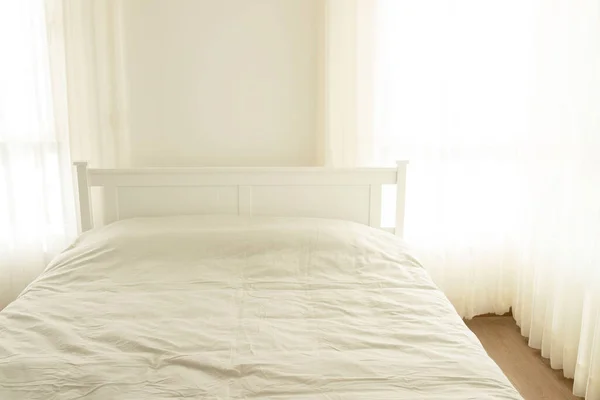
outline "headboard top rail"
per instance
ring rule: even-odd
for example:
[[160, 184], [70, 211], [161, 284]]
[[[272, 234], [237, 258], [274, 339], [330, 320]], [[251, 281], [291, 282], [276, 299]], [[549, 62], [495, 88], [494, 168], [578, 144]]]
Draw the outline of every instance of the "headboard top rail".
[[[85, 231], [94, 227], [121, 219], [138, 216], [215, 213], [230, 214], [295, 216], [311, 216], [355, 220], [381, 229], [382, 185], [396, 185], [396, 220], [395, 233], [401, 236], [403, 232], [407, 161], [399, 161], [395, 168], [268, 167], [220, 167], [108, 169], [88, 168], [88, 162], [74, 162], [77, 184], [80, 230]], [[100, 188], [102, 192], [100, 196], [94, 194], [92, 202], [92, 188]]]

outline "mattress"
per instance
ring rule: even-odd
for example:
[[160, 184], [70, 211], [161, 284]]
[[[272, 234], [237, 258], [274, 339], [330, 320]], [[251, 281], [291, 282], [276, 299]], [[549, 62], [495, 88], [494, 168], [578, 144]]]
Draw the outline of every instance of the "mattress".
[[422, 268], [396, 236], [351, 222], [314, 219], [256, 218], [206, 216], [124, 220], [85, 234], [50, 264], [46, 271], [0, 314], [0, 399], [9, 399], [241, 399], [522, 399]]

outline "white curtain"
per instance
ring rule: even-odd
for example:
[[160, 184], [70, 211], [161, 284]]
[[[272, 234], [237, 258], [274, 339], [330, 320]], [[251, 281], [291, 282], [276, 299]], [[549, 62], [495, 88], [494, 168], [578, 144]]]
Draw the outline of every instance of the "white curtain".
[[406, 235], [421, 251], [423, 260], [462, 316], [470, 317], [490, 312], [507, 313], [512, 302], [522, 245], [526, 239], [529, 187], [530, 167], [545, 158], [550, 162], [562, 156], [556, 140], [544, 132], [545, 137], [538, 136], [529, 121], [534, 73], [531, 54], [534, 50], [533, 36], [535, 19], [531, 3], [515, 0], [502, 2], [427, 0], [422, 2], [382, 0], [378, 3], [376, 41], [376, 98], [373, 160], [386, 164], [404, 158], [411, 160]]
[[[130, 166], [131, 155], [129, 141], [128, 108], [128, 85], [126, 69], [125, 40], [123, 21], [123, 0], [46, 0], [51, 18], [55, 19], [61, 38], [62, 50], [58, 45], [54, 55], [59, 56], [60, 50], [64, 51], [64, 64], [57, 69], [64, 72], [64, 80], [62, 84], [67, 90], [66, 103], [69, 111], [70, 153], [74, 161], [87, 161], [91, 167], [102, 168], [122, 168]], [[96, 222], [103, 220], [103, 195], [100, 188], [92, 189], [93, 217]]]
[[[354, 46], [354, 59], [364, 66], [367, 58], [373, 59], [374, 68], [351, 68], [338, 62], [329, 65], [331, 72], [344, 68], [346, 79], [373, 83], [373, 105], [342, 116], [337, 98], [351, 104], [365, 103], [348, 85], [330, 85], [330, 120], [345, 117], [352, 130], [331, 126], [327, 129], [328, 159], [334, 164], [392, 165], [396, 159], [410, 159], [405, 237], [417, 250], [423, 263], [463, 317], [504, 312], [511, 310], [529, 344], [551, 360], [552, 367], [564, 369], [565, 376], [575, 378], [574, 392], [589, 399], [600, 399], [600, 175], [600, 3], [595, 0], [509, 0], [500, 2], [488, 0], [353, 0], [374, 7], [374, 22], [366, 32], [357, 23], [356, 37], [347, 36], [345, 46]], [[363, 35], [372, 35], [374, 50], [365, 50]], [[370, 127], [359, 121], [372, 121]]]
[[69, 110], [70, 146], [73, 159], [87, 161], [94, 167], [112, 168], [129, 166], [130, 156], [128, 121], [128, 92], [125, 53], [125, 40], [123, 22], [123, 0], [46, 0], [48, 15], [56, 29], [57, 40], [53, 55], [58, 59], [56, 69], [63, 73], [61, 84], [67, 91], [67, 106]]
[[75, 232], [75, 225], [69, 169], [68, 132], [55, 115], [44, 4], [42, 0], [0, 1], [0, 245], [0, 309], [14, 297], [44, 268], [50, 257], [65, 245]]
[[123, 64], [119, 0], [5, 0], [0, 3], [0, 310], [14, 299], [28, 283], [42, 271], [49, 260], [75, 237], [77, 226], [72, 185], [71, 160], [88, 160], [95, 167], [111, 167], [128, 165], [125, 76]]

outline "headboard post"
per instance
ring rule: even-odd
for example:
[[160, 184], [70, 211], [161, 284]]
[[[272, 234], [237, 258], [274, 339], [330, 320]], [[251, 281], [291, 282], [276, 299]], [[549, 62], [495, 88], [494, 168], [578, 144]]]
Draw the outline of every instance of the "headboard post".
[[396, 184], [397, 188], [396, 209], [396, 216], [395, 235], [402, 238], [404, 234], [405, 214], [406, 192], [406, 185], [407, 169], [408, 161], [397, 161], [397, 180]]
[[90, 189], [88, 171], [88, 162], [79, 161], [73, 163], [76, 170], [76, 180], [77, 202], [79, 209], [79, 228], [80, 232], [84, 232], [93, 228], [92, 215], [92, 210], [90, 196]]

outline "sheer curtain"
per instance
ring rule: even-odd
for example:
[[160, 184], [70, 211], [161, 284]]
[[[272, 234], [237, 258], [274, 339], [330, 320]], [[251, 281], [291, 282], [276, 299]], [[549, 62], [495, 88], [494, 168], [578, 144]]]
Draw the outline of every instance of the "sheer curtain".
[[418, 2], [383, 0], [378, 3], [376, 42], [376, 90], [374, 152], [375, 162], [390, 163], [397, 159], [411, 159], [406, 236], [421, 250], [423, 261], [461, 314], [468, 317], [489, 312], [506, 313], [511, 304], [519, 245], [525, 211], [522, 199], [526, 176], [521, 173], [526, 123], [528, 65], [530, 14], [522, 2], [460, 1], [430, 1]]
[[57, 39], [53, 51], [54, 59], [58, 59], [55, 70], [64, 75], [56, 77], [67, 91], [66, 103], [69, 110], [70, 146], [73, 160], [86, 160], [94, 167], [116, 168], [129, 166], [130, 160], [128, 120], [128, 85], [126, 69], [122, 0], [45, 0], [49, 18], [55, 27]]
[[67, 244], [75, 231], [75, 222], [72, 203], [71, 180], [69, 172], [68, 134], [55, 114], [44, 3], [42, 0], [0, 1], [0, 126], [0, 309], [13, 298], [44, 268], [50, 257]]
[[534, 3], [533, 62], [530, 100], [528, 107], [527, 145], [530, 150], [528, 160], [528, 236], [525, 242], [512, 303], [514, 316], [531, 346], [542, 350], [542, 355], [550, 359], [553, 368], [562, 369], [567, 377], [575, 378], [574, 393], [588, 399], [600, 399], [600, 174], [600, 52], [600, 2], [588, 0], [574, 2], [560, 1]]
[[74, 208], [71, 167], [71, 159], [89, 161], [96, 167], [126, 166], [128, 159], [125, 80], [119, 0], [7, 0], [0, 3], [0, 309], [14, 299], [28, 283], [42, 271], [49, 260], [75, 237], [77, 224]]
[[[574, 392], [591, 400], [600, 397], [600, 156], [600, 3], [592, 0], [509, 0], [501, 2], [486, 0], [352, 0], [373, 7], [374, 22], [367, 34], [356, 27], [358, 39], [347, 36], [361, 65], [370, 57], [374, 67], [344, 71], [359, 82], [373, 81], [373, 107], [357, 108], [357, 116], [346, 115], [354, 128], [340, 131], [331, 126], [327, 136], [330, 161], [353, 159], [355, 164], [390, 165], [397, 159], [410, 159], [405, 237], [416, 249], [422, 261], [463, 317], [511, 310], [529, 344], [551, 360], [552, 368], [563, 369], [566, 376], [575, 378]], [[346, 103], [363, 104], [361, 97], [346, 90]], [[363, 34], [372, 35], [374, 50], [365, 52]], [[339, 93], [329, 99], [340, 98], [340, 84], [328, 88]], [[336, 63], [332, 69], [348, 67]], [[371, 119], [371, 127], [360, 124]]]

